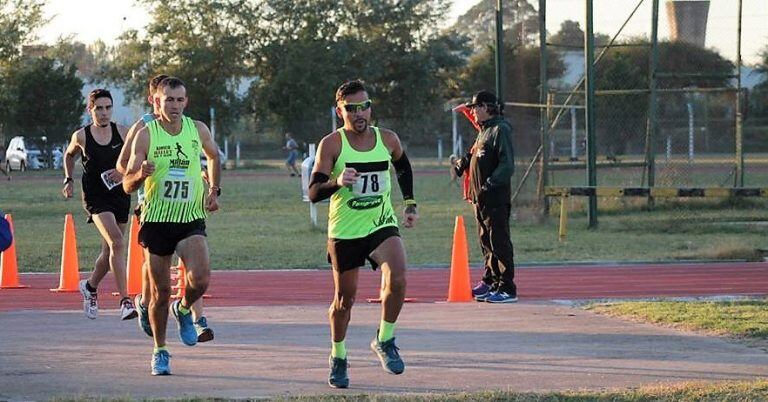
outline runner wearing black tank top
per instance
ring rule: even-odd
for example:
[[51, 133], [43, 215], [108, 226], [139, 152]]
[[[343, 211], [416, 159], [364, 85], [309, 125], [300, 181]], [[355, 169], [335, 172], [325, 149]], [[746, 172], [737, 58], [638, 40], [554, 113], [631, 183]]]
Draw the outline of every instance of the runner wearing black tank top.
[[127, 247], [127, 241], [124, 235], [130, 207], [130, 196], [124, 192], [121, 185], [122, 175], [116, 171], [115, 166], [127, 131], [126, 127], [111, 122], [113, 103], [109, 90], [97, 89], [88, 94], [88, 107], [93, 123], [79, 129], [72, 135], [70, 143], [64, 155], [64, 169], [65, 177], [62, 192], [65, 198], [71, 198], [73, 194], [73, 176], [75, 159], [79, 153], [82, 157], [83, 172], [82, 181], [82, 196], [84, 207], [88, 214], [88, 222], [94, 222], [101, 236], [101, 251], [95, 262], [95, 268], [88, 279], [80, 281], [79, 287], [84, 299], [83, 304], [85, 315], [92, 320], [98, 316], [97, 287], [106, 274], [111, 269], [114, 275], [120, 297], [120, 313], [123, 320], [135, 318], [137, 314], [132, 301], [127, 292], [126, 281], [125, 251]]

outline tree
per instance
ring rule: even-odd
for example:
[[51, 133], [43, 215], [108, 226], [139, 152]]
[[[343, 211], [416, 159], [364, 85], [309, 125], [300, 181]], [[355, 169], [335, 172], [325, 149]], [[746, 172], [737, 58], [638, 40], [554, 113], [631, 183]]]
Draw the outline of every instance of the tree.
[[757, 71], [762, 74], [763, 79], [762, 82], [755, 86], [752, 93], [749, 97], [749, 116], [762, 119], [768, 119], [768, 45], [761, 51], [761, 62], [757, 67]]
[[[476, 5], [471, 8], [464, 14], [458, 18], [456, 22], [448, 31], [470, 38], [470, 46], [478, 51], [495, 44], [496, 38], [495, 1], [478, 1]], [[538, 13], [531, 3], [525, 0], [510, 0], [504, 2], [502, 14], [503, 21], [504, 39], [505, 44], [517, 44], [532, 45], [538, 41]]]
[[[585, 33], [581, 28], [579, 22], [571, 20], [566, 20], [561, 23], [559, 31], [555, 34], [548, 38], [548, 42], [554, 45], [560, 45], [570, 47], [575, 47], [583, 49]], [[594, 41], [596, 46], [607, 45], [610, 41], [610, 37], [607, 35], [598, 33], [594, 33], [595, 40]]]
[[169, 2], [161, 0], [140, 0], [151, 9], [153, 18], [146, 28], [147, 35], [143, 37], [135, 31], [129, 31], [122, 35], [114, 52], [113, 61], [102, 76], [118, 85], [127, 85], [127, 92], [135, 101], [145, 98], [147, 80], [152, 76], [161, 73], [179, 77], [187, 84], [189, 103], [186, 113], [193, 118], [207, 121], [210, 125], [209, 110], [215, 108], [218, 131], [228, 134], [234, 120], [238, 118], [241, 107], [241, 79], [252, 75], [253, 67], [258, 59], [250, 57], [253, 53], [251, 47], [260, 35], [261, 7], [258, 2], [247, 0], [186, 0]]
[[97, 41], [90, 46], [75, 40], [71, 37], [65, 38], [61, 38], [53, 45], [49, 47], [46, 53], [47, 57], [54, 59], [66, 65], [72, 65], [76, 68], [81, 77], [86, 78], [93, 78], [103, 66], [107, 59], [99, 59], [94, 51], [98, 51], [106, 46], [103, 41]]
[[21, 46], [34, 37], [35, 30], [41, 27], [46, 22], [43, 17], [43, 7], [46, 3], [42, 0], [0, 0], [0, 65], [7, 65], [19, 57], [21, 50]]
[[22, 46], [34, 38], [34, 32], [45, 23], [42, 11], [44, 4], [44, 0], [0, 0], [0, 143], [4, 143], [8, 124], [12, 117], [15, 106], [12, 101], [13, 95], [10, 86], [12, 81], [11, 76], [18, 64]]
[[[703, 48], [683, 42], [660, 42], [658, 46], [659, 52], [659, 72], [668, 73], [678, 73], [678, 76], [664, 76], [657, 78], [657, 85], [659, 89], [724, 87], [729, 86], [730, 80], [728, 75], [733, 73], [735, 65], [713, 50]], [[597, 96], [597, 132], [598, 154], [608, 154], [641, 153], [644, 148], [644, 143], [648, 105], [647, 95], [641, 94], [623, 94]], [[649, 85], [649, 47], [644, 46], [610, 48], [604, 57], [596, 66], [596, 89], [601, 90], [628, 89], [647, 89]], [[682, 119], [686, 115], [687, 93], [666, 93], [659, 95], [659, 119]], [[719, 108], [721, 113], [727, 113], [728, 105], [723, 105]], [[710, 112], [718, 105], [710, 104]], [[701, 73], [701, 75], [692, 75], [688, 73]], [[635, 41], [647, 41], [642, 38]]]
[[[503, 58], [508, 61], [504, 64], [504, 88], [505, 100], [510, 101], [539, 103], [539, 68], [540, 60], [538, 47], [519, 47], [507, 45], [504, 50]], [[486, 48], [483, 52], [473, 55], [461, 76], [462, 80], [461, 87], [470, 90], [460, 95], [464, 97], [477, 90], [484, 89], [495, 91], [495, 48]], [[566, 68], [560, 59], [555, 53], [550, 51], [548, 57], [547, 75], [551, 80], [560, 77]]]
[[62, 142], [67, 140], [71, 134], [80, 124], [84, 109], [83, 98], [81, 92], [83, 84], [82, 80], [76, 76], [76, 70], [74, 66], [65, 66], [48, 58], [22, 59], [18, 70], [14, 70], [10, 75], [11, 81], [11, 99], [15, 107], [12, 112], [9, 120], [9, 130], [19, 134], [34, 137], [46, 136], [51, 142]]
[[419, 0], [395, 2], [384, 0], [346, 0], [342, 1], [320, 0], [270, 0], [264, 17], [268, 22], [264, 46], [257, 49], [262, 61], [256, 68], [259, 78], [251, 87], [251, 98], [257, 118], [290, 130], [302, 138], [317, 139], [330, 130], [329, 117], [330, 109], [334, 104], [334, 91], [345, 79], [364, 78], [374, 103], [375, 117], [384, 125], [392, 127], [407, 141], [432, 142], [444, 117], [442, 107], [450, 78], [463, 63], [463, 57], [467, 52], [461, 41], [439, 33], [436, 28], [447, 11], [448, 2], [444, 0]]

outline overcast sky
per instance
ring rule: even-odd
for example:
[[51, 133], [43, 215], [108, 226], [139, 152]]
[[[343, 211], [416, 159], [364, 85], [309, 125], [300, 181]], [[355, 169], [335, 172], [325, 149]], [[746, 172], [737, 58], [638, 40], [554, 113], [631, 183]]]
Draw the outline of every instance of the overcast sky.
[[[53, 20], [40, 33], [41, 42], [51, 43], [61, 36], [74, 35], [75, 39], [88, 44], [99, 39], [112, 44], [120, 33], [131, 28], [141, 29], [149, 20], [148, 12], [127, 0], [48, 0], [46, 15]], [[736, 52], [737, 0], [711, 0], [707, 34], [707, 46], [717, 48], [725, 57], [734, 60]], [[742, 56], [747, 64], [759, 61], [759, 51], [768, 46], [768, 0], [743, 0]], [[595, 30], [612, 36], [636, 6], [639, 0], [594, 0]], [[567, 19], [578, 20], [584, 28], [584, 0], [548, 0], [547, 15], [547, 30], [552, 34], [558, 30], [561, 22]], [[627, 36], [648, 35], [650, 30], [651, 0], [645, 0], [625, 29]], [[467, 11], [478, 0], [456, 0], [451, 11], [450, 21]], [[660, 37], [665, 38], [668, 32], [665, 9], [662, 1], [660, 16]], [[538, 8], [538, 0], [530, 1]], [[495, 0], [479, 0], [489, 1], [495, 4]]]

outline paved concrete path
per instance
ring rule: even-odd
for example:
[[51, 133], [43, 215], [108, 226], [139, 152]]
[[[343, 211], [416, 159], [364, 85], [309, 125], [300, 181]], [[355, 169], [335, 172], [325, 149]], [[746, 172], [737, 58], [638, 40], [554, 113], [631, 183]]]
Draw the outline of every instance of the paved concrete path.
[[116, 310], [107, 310], [95, 321], [87, 320], [80, 311], [22, 311], [0, 312], [0, 400], [48, 399], [54, 396], [90, 396], [149, 398], [196, 396], [243, 398], [247, 397], [347, 393], [415, 393], [493, 390], [539, 391], [574, 389], [598, 389], [695, 380], [751, 379], [768, 376], [768, 352], [719, 339], [620, 320], [549, 302], [524, 302], [514, 305], [415, 303], [406, 305], [396, 335], [408, 368], [402, 376], [385, 374], [367, 345], [375, 333], [379, 317], [379, 305], [356, 305], [348, 338], [351, 384], [349, 391], [332, 390], [326, 385], [329, 344], [325, 305], [215, 307], [208, 310], [209, 321], [216, 332], [216, 340], [190, 348], [179, 344], [174, 321], [169, 331], [173, 376], [155, 378], [149, 375], [151, 340], [139, 332], [135, 321], [119, 322]]

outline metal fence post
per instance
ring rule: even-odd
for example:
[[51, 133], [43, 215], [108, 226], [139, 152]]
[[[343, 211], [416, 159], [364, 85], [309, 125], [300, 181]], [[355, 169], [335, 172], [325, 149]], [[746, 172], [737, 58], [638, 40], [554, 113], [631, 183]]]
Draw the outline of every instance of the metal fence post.
[[[594, 59], [593, 0], [586, 0], [585, 58], [585, 92], [585, 106], [587, 142], [587, 179], [588, 185], [593, 187], [597, 186], [596, 171], [595, 117], [596, 110], [594, 101], [595, 95], [595, 72]], [[595, 195], [590, 195], [588, 205], [589, 228], [596, 228], [598, 223], [597, 208], [597, 199]]]

